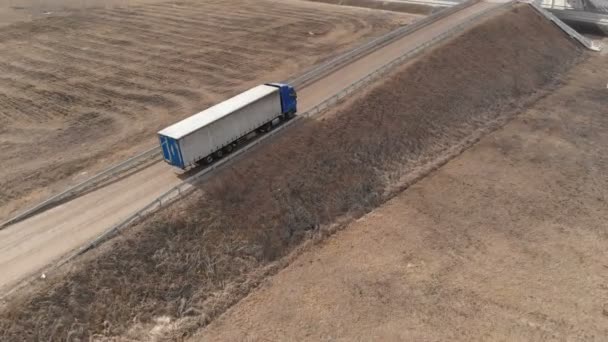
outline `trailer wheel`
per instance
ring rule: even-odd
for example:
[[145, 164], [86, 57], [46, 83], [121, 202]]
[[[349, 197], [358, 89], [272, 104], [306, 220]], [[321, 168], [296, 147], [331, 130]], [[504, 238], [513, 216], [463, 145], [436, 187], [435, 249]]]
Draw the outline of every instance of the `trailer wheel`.
[[218, 159], [221, 159], [223, 156], [223, 150], [221, 149], [217, 151], [216, 150], [215, 154]]
[[262, 134], [270, 131], [272, 127], [272, 123], [267, 123], [258, 128], [257, 131]]
[[226, 153], [226, 154], [230, 154], [233, 150], [234, 148], [233, 144], [229, 144], [231, 145], [226, 146], [224, 149]]
[[213, 161], [214, 160], [212, 155], [208, 155], [208, 156], [204, 158], [204, 162], [207, 164], [211, 164]]

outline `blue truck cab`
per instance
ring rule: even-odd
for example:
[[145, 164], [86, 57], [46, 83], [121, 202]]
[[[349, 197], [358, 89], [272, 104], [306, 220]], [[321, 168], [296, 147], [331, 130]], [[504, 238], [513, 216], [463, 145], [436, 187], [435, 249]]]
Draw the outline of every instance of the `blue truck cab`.
[[275, 87], [279, 88], [280, 95], [281, 101], [282, 112], [285, 117], [292, 117], [297, 111], [297, 94], [295, 90], [292, 86], [286, 84], [278, 83], [267, 83], [266, 85]]

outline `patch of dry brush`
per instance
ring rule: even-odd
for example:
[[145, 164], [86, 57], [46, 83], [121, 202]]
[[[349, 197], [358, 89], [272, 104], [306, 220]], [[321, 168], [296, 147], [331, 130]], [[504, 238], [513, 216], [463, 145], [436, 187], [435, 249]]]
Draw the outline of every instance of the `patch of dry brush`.
[[523, 102], [532, 100], [581, 54], [581, 50], [552, 25], [542, 20], [527, 7], [519, 7], [480, 25], [437, 49], [370, 89], [365, 96], [341, 106], [339, 111], [322, 119], [304, 122], [200, 186], [200, 190], [183, 203], [155, 215], [102, 250], [97, 257], [82, 261], [71, 273], [34, 295], [15, 298], [0, 316], [0, 336], [3, 341], [84, 338], [97, 334], [108, 336], [125, 335], [132, 326], [151, 324], [159, 315], [174, 318], [219, 312], [202, 304], [230, 284], [244, 282], [247, 273], [283, 256], [313, 231], [346, 216], [359, 216], [387, 200], [386, 190], [397, 179], [386, 175], [400, 175], [417, 166], [418, 161], [431, 159], [496, 119], [512, 115]]

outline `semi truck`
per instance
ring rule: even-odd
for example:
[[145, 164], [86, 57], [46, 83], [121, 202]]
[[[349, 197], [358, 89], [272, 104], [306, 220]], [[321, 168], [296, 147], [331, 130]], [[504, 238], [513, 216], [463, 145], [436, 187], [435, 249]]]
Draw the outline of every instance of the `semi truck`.
[[297, 113], [297, 95], [295, 89], [290, 85], [279, 83], [270, 83], [257, 86], [216, 105], [176, 123], [158, 132], [161, 147], [164, 160], [172, 166], [185, 170], [201, 163], [209, 164], [231, 152], [244, 140], [254, 132], [263, 133], [268, 131], [279, 122], [291, 119]]

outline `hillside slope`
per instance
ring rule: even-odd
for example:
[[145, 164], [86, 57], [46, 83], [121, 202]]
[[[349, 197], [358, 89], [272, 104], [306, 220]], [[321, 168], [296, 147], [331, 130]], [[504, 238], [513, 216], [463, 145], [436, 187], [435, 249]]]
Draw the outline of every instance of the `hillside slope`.
[[565, 80], [565, 85], [533, 106], [503, 128], [487, 136], [470, 149], [379, 208], [353, 223], [321, 245], [303, 254], [262, 287], [200, 333], [193, 341], [293, 340], [299, 341], [339, 340], [422, 341], [605, 341], [608, 331], [608, 180], [605, 171], [608, 166], [608, 96], [605, 84], [608, 56], [597, 56], [573, 69]]

